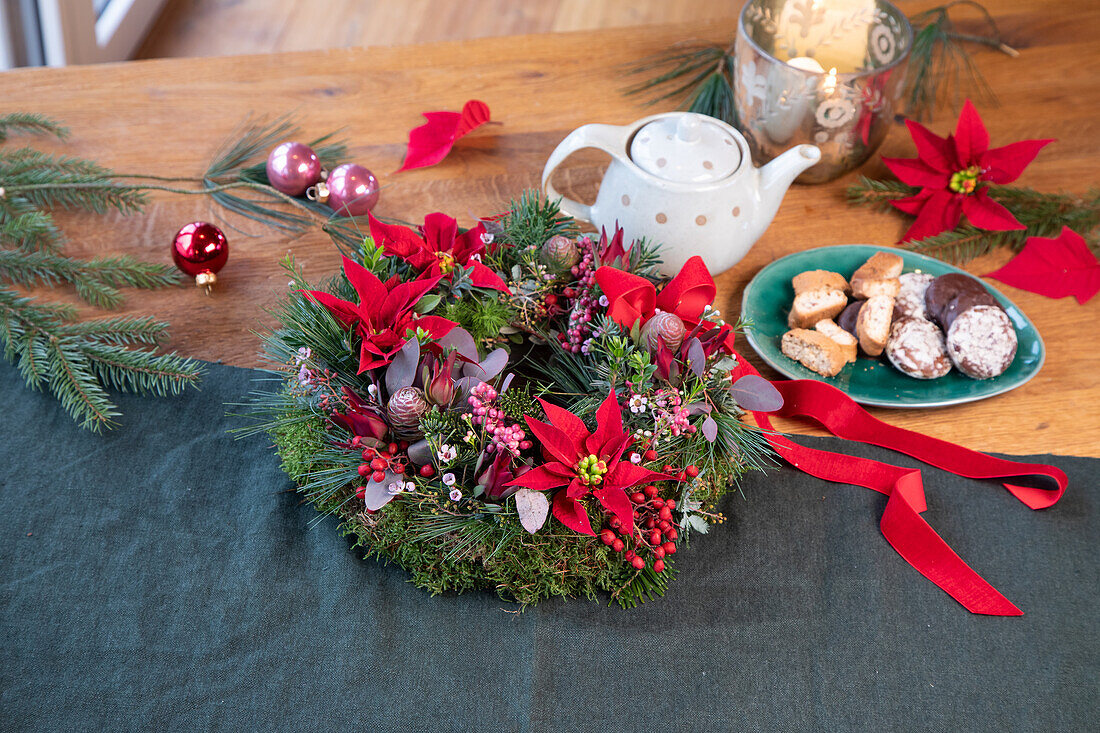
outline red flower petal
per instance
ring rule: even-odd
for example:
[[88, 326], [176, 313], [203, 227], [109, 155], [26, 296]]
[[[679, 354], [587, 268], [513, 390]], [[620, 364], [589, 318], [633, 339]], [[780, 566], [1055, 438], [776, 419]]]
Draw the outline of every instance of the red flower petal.
[[488, 105], [478, 100], [470, 100], [465, 104], [461, 113], [449, 112], [426, 112], [422, 114], [428, 121], [410, 132], [406, 156], [403, 164], [397, 172], [434, 165], [444, 159], [450, 151], [457, 139], [489, 121], [490, 115]]
[[604, 478], [604, 485], [624, 488], [629, 488], [643, 482], [660, 481], [666, 481], [671, 478], [667, 475], [658, 473], [621, 460]]
[[645, 321], [653, 315], [656, 299], [656, 291], [654, 286], [648, 279], [611, 267], [601, 267], [596, 270], [595, 277], [600, 288], [609, 300], [608, 317], [626, 329], [631, 329], [637, 320]]
[[936, 235], [955, 228], [961, 219], [962, 213], [962, 206], [957, 196], [945, 190], [932, 192], [922, 207], [915, 221], [903, 236], [901, 241], [917, 240]]
[[430, 265], [436, 258], [427, 252], [426, 244], [417, 232], [412, 229], [397, 225], [388, 225], [378, 220], [373, 215], [368, 214], [369, 227], [372, 238], [377, 246], [381, 246], [385, 254], [399, 257], [406, 261], [416, 269], [421, 270]]
[[705, 306], [713, 303], [717, 291], [713, 278], [700, 256], [692, 256], [685, 263], [677, 274], [661, 291], [656, 298], [656, 307], [679, 316], [683, 319], [698, 319]]
[[453, 248], [458, 229], [457, 220], [443, 213], [432, 213], [425, 217], [423, 228], [424, 240], [430, 250], [436, 253], [443, 252], [451, 252]]
[[490, 267], [475, 261], [468, 264], [467, 266], [472, 268], [470, 279], [473, 285], [477, 287], [487, 288], [497, 290], [504, 293], [511, 293], [506, 284]]
[[954, 139], [959, 170], [978, 163], [988, 149], [989, 143], [989, 135], [980, 117], [969, 99], [964, 103], [955, 132]]
[[345, 326], [349, 326], [359, 320], [360, 314], [357, 306], [351, 302], [340, 299], [324, 291], [315, 291], [299, 290], [301, 294], [323, 306], [340, 322]]
[[982, 180], [998, 184], [1009, 183], [1016, 180], [1035, 157], [1042, 148], [1053, 141], [1051, 138], [1040, 140], [1025, 140], [987, 151], [981, 158], [980, 164], [983, 170]]
[[907, 198], [893, 200], [890, 202], [894, 207], [903, 212], [916, 216], [923, 207], [925, 203], [932, 194], [932, 190], [928, 189], [923, 189], [917, 194]]
[[964, 197], [962, 204], [962, 210], [971, 224], [980, 229], [998, 231], [1027, 229], [1006, 208], [992, 200], [984, 188], [977, 189], [974, 194]]
[[458, 326], [457, 323], [445, 318], [438, 316], [428, 315], [417, 318], [413, 322], [416, 327], [421, 328], [428, 332], [433, 339], [439, 339], [447, 335], [450, 331]]
[[1100, 291], [1100, 260], [1092, 253], [1083, 237], [1064, 226], [1059, 236], [1055, 239], [1036, 237], [1029, 238], [1023, 250], [1000, 269], [987, 275], [1014, 287], [1058, 299], [1072, 294], [1082, 306]]
[[949, 140], [936, 135], [919, 123], [913, 120], [906, 120], [906, 124], [917, 150], [918, 158], [929, 167], [935, 170], [949, 173], [955, 169], [955, 152], [954, 147]]
[[590, 434], [583, 421], [576, 415], [560, 407], [540, 399], [539, 401], [551, 423], [560, 429], [572, 442], [578, 454], [583, 449], [585, 440]]
[[538, 466], [512, 479], [504, 485], [509, 486], [520, 486], [539, 491], [546, 491], [570, 484], [571, 478], [561, 476], [558, 472], [551, 470], [549, 466], [560, 466], [561, 464], [550, 463], [543, 466]]
[[553, 507], [553, 515], [565, 526], [578, 532], [589, 535], [594, 535], [590, 522], [584, 507], [578, 500], [568, 497], [565, 492], [559, 492], [554, 496]]
[[606, 510], [620, 519], [624, 528], [628, 528], [630, 536], [634, 534], [633, 506], [625, 491], [619, 487], [608, 487], [592, 491], [592, 493]]
[[388, 291], [381, 281], [375, 275], [365, 268], [347, 257], [343, 257], [343, 269], [346, 276], [360, 298], [359, 310], [364, 313], [373, 314], [386, 296]]
[[894, 174], [897, 178], [907, 185], [925, 188], [946, 189], [950, 181], [951, 174], [935, 170], [919, 159], [899, 159], [882, 157], [882, 161]]
[[[608, 444], [622, 439], [623, 431], [622, 412], [613, 389], [597, 410], [597, 430], [586, 438], [585, 445], [590, 454], [600, 456]], [[601, 456], [605, 461], [606, 456]]]
[[533, 418], [528, 415], [524, 415], [525, 420], [532, 432], [542, 445], [544, 451], [560, 462], [570, 466], [575, 466], [581, 457], [580, 452], [570, 439], [568, 435], [556, 426], [542, 422]]

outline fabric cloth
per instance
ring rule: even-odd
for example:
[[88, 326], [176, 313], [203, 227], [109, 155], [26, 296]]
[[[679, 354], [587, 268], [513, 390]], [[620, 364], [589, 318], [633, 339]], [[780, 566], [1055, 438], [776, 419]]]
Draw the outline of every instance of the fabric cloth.
[[[166, 400], [122, 396], [123, 426], [100, 437], [80, 431], [48, 396], [25, 390], [14, 366], [0, 365], [0, 435], [0, 719], [5, 730], [370, 730], [374, 731], [771, 730], [1089, 730], [1100, 716], [1100, 562], [1095, 459], [1035, 456], [1068, 472], [1071, 488], [1052, 510], [1030, 511], [994, 482], [969, 480], [924, 467], [929, 521], [973, 567], [1020, 606], [1024, 617], [974, 616], [920, 576], [884, 542], [877, 526], [886, 498], [862, 488], [829, 484], [786, 467], [748, 479], [719, 506], [730, 519], [676, 554], [678, 576], [666, 596], [629, 612], [584, 600], [546, 602], [523, 613], [486, 592], [432, 597], [409, 584], [401, 568], [361, 560], [334, 528], [293, 493], [266, 438], [233, 440], [225, 431], [243, 422], [225, 414], [251, 390], [255, 372], [212, 364], [201, 391]], [[921, 464], [891, 452], [832, 439], [797, 439], [810, 445], [915, 467]]]

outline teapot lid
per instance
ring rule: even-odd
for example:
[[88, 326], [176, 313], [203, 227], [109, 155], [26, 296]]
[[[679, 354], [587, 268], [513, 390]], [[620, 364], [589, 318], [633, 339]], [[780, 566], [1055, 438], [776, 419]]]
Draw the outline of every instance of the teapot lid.
[[633, 162], [641, 168], [659, 178], [670, 181], [700, 183], [720, 180], [735, 171], [741, 163], [741, 150], [729, 130], [715, 120], [703, 115], [691, 113], [680, 113], [652, 121], [638, 130], [631, 143], [630, 156]]

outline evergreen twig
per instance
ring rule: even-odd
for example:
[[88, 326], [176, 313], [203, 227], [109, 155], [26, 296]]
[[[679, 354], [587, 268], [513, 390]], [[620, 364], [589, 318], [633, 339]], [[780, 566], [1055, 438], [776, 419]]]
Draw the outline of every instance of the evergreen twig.
[[36, 113], [15, 112], [0, 115], [0, 142], [5, 141], [9, 135], [14, 133], [33, 134], [49, 134], [63, 140], [68, 138], [69, 133], [68, 129], [50, 118]]
[[[1092, 189], [1082, 196], [1063, 193], [1043, 193], [1030, 188], [990, 185], [987, 190], [991, 198], [1007, 208], [1026, 228], [1022, 230], [998, 231], [981, 230], [967, 224], [931, 237], [903, 243], [907, 248], [953, 262], [961, 263], [986, 254], [1005, 245], [1016, 251], [1022, 249], [1029, 237], [1056, 237], [1064, 226], [1081, 234], [1094, 252], [1100, 253], [1100, 189]], [[895, 180], [876, 180], [861, 176], [859, 182], [848, 188], [848, 203], [892, 211], [891, 201], [912, 196], [920, 190]]]

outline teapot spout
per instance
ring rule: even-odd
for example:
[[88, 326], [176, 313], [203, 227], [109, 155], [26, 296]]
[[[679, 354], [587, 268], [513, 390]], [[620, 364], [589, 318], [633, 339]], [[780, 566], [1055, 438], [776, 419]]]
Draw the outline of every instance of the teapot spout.
[[797, 176], [818, 162], [821, 158], [821, 151], [816, 145], [802, 144], [788, 150], [760, 169], [760, 194], [764, 201], [774, 201], [777, 209], [779, 200]]

